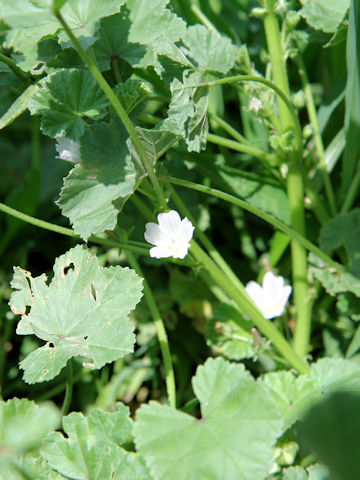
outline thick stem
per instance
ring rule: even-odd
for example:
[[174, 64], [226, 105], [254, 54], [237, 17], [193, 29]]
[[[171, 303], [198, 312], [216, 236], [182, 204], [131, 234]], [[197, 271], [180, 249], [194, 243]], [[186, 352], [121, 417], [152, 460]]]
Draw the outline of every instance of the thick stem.
[[19, 68], [14, 60], [0, 53], [0, 62], [5, 63], [21, 81], [25, 81], [29, 82], [33, 81], [33, 78], [29, 76]]
[[134, 145], [139, 155], [152, 184], [157, 197], [160, 209], [165, 210], [167, 209], [166, 201], [150, 160], [147, 156], [145, 149], [126, 111], [117, 97], [93, 61], [83, 48], [78, 40], [70, 29], [59, 11], [56, 11], [55, 14], [64, 29], [69, 37], [82, 60], [87, 66], [119, 116], [129, 134]]
[[65, 395], [61, 411], [62, 415], [65, 416], [68, 412], [71, 403], [73, 390], [73, 372], [72, 361], [70, 358], [67, 362], [66, 367], [66, 375], [67, 377], [66, 382], [66, 386]]
[[277, 329], [271, 321], [265, 319], [257, 307], [248, 296], [244, 287], [240, 288], [238, 284], [234, 285], [223, 272], [220, 268], [216, 266], [213, 262], [199, 246], [198, 246], [194, 240], [191, 243], [191, 252], [209, 273], [212, 278], [229, 296], [237, 305], [241, 311], [248, 315], [254, 323], [257, 328], [270, 340], [288, 362], [300, 373], [308, 373], [309, 369], [306, 362], [300, 357]]
[[[307, 279], [307, 262], [306, 251], [303, 245], [293, 239], [291, 243], [294, 299], [296, 310], [296, 326], [294, 338], [294, 347], [298, 354], [303, 357], [308, 353], [311, 328], [311, 312], [309, 306], [309, 301]], [[298, 141], [293, 143], [293, 151], [288, 154], [288, 163], [287, 190], [291, 214], [292, 227], [305, 238], [305, 223], [304, 192], [301, 166], [302, 150], [302, 143]], [[272, 72], [275, 83], [287, 98], [291, 97], [286, 70], [285, 58], [281, 43], [281, 39], [278, 21], [274, 9], [274, 0], [266, 0], [267, 11], [264, 18], [265, 33], [272, 67]], [[293, 121], [293, 116], [283, 101], [278, 101], [281, 126], [284, 132], [292, 131], [294, 126]]]
[[348, 190], [343, 204], [341, 209], [341, 213], [346, 213], [352, 206], [355, 199], [359, 192], [360, 178], [360, 164], [359, 164], [355, 175], [352, 181]]
[[325, 187], [325, 191], [331, 212], [333, 216], [336, 215], [337, 210], [335, 197], [329, 174], [328, 173], [325, 160], [324, 149], [323, 143], [317, 117], [314, 99], [303, 59], [299, 52], [296, 59], [298, 67], [298, 71], [301, 79], [305, 95], [307, 112], [308, 116], [313, 128], [313, 133], [316, 152], [319, 160], [319, 164], [323, 177]]
[[168, 339], [165, 327], [150, 288], [134, 255], [128, 251], [127, 256], [130, 266], [143, 278], [144, 290], [144, 295], [155, 325], [165, 368], [165, 376], [167, 392], [169, 404], [171, 407], [176, 408], [176, 394], [175, 379]]

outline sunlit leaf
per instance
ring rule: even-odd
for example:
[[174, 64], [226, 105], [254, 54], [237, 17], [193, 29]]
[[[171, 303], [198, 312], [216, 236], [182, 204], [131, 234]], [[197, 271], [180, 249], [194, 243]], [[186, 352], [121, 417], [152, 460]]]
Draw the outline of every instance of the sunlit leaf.
[[135, 427], [136, 444], [140, 453], [145, 459], [152, 473], [157, 480], [173, 478], [180, 480], [196, 480], [200, 478], [215, 479], [225, 478], [231, 480], [250, 478], [254, 480], [263, 480], [271, 468], [273, 455], [272, 447], [277, 437], [281, 432], [280, 412], [271, 398], [267, 395], [266, 388], [256, 382], [242, 365], [231, 364], [218, 357], [218, 359], [208, 359], [204, 366], [199, 367], [193, 381], [193, 387], [201, 405], [201, 419], [196, 418], [155, 402], [141, 406], [137, 413]]
[[65, 365], [69, 358], [81, 355], [89, 368], [100, 368], [105, 364], [111, 362], [133, 350], [134, 343], [133, 326], [127, 316], [141, 299], [142, 281], [133, 271], [119, 266], [104, 268], [100, 267], [98, 259], [84, 246], [79, 245], [57, 259], [54, 266], [54, 276], [48, 286], [45, 274], [32, 278], [31, 273], [16, 267], [13, 280], [11, 284], [15, 291], [10, 300], [11, 309], [22, 316], [17, 328], [17, 334], [22, 335], [34, 334], [48, 343], [30, 353], [20, 364], [24, 372], [24, 380], [29, 383], [34, 383], [49, 380], [55, 377]]
[[303, 7], [300, 11], [300, 13], [313, 28], [332, 33], [336, 31], [337, 27], [342, 20], [346, 11], [350, 5], [350, 0], [301, 0]]
[[80, 480], [103, 480], [107, 479], [118, 480], [136, 480], [149, 479], [147, 468], [137, 454], [128, 452], [119, 446], [131, 435], [132, 422], [129, 418], [129, 408], [118, 403], [116, 412], [105, 412], [99, 409], [93, 409], [87, 417], [80, 413], [74, 412], [63, 418], [63, 427], [66, 437], [57, 431], [48, 435], [41, 449], [41, 454], [53, 468], [69, 478]]
[[29, 108], [32, 114], [41, 114], [41, 126], [43, 133], [52, 137], [65, 135], [75, 140], [79, 138], [84, 132], [86, 124], [86, 118], [93, 119], [101, 119], [106, 113], [106, 107], [109, 103], [105, 95], [89, 71], [78, 69], [71, 69], [56, 72], [46, 77], [38, 83], [39, 87], [31, 99], [29, 104]]

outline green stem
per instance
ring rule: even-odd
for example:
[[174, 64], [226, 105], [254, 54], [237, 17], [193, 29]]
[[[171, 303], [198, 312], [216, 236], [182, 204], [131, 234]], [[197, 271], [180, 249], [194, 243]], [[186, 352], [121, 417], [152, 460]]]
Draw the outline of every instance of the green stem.
[[155, 325], [165, 368], [165, 375], [167, 392], [169, 404], [171, 407], [176, 408], [176, 394], [175, 379], [171, 356], [168, 339], [165, 327], [150, 288], [144, 276], [140, 266], [135, 257], [132, 253], [128, 251], [127, 256], [130, 266], [143, 278], [144, 290], [144, 295]]
[[22, 81], [26, 81], [28, 82], [33, 80], [32, 78], [27, 76], [25, 72], [24, 72], [17, 66], [15, 61], [7, 56], [0, 53], [0, 62], [4, 63], [9, 66], [9, 67], [18, 78]]
[[192, 189], [216, 197], [233, 204], [255, 215], [286, 234], [292, 239], [297, 241], [305, 248], [321, 259], [328, 265], [340, 273], [344, 273], [345, 269], [344, 268], [306, 238], [280, 220], [265, 212], [234, 196], [213, 188], [209, 187], [185, 180], [172, 177], [163, 176], [159, 176], [159, 180]]
[[[44, 229], [80, 240], [81, 240], [81, 237], [73, 232], [73, 230], [39, 219], [18, 211], [4, 204], [0, 203], [0, 211], [33, 225]], [[88, 240], [96, 244], [119, 248], [125, 248], [128, 250], [148, 256], [148, 248], [144, 243], [144, 247], [140, 247], [136, 245], [132, 245], [130, 241], [127, 243], [123, 243], [94, 236], [91, 236]]]
[[132, 141], [139, 155], [152, 184], [158, 200], [160, 209], [167, 210], [166, 201], [150, 160], [147, 156], [144, 146], [139, 137], [136, 130], [123, 106], [93, 61], [83, 48], [69, 27], [59, 11], [57, 9], [54, 13], [57, 18], [72, 42], [79, 55], [91, 72], [119, 116], [131, 138]]
[[309, 369], [307, 364], [294, 350], [270, 320], [265, 319], [257, 307], [248, 296], [244, 287], [240, 288], [238, 284], [234, 285], [220, 268], [216, 266], [213, 262], [197, 244], [193, 239], [191, 245], [191, 251], [196, 258], [209, 273], [212, 278], [229, 296], [237, 305], [241, 310], [249, 316], [256, 326], [274, 345], [288, 362], [300, 373], [308, 373]]
[[240, 288], [244, 288], [243, 285], [227, 263], [223, 258], [215, 247], [212, 243], [207, 237], [200, 229], [197, 224], [197, 223], [171, 184], [167, 182], [167, 185], [171, 192], [173, 201], [178, 207], [183, 214], [189, 219], [196, 228], [196, 234], [205, 248], [206, 248], [209, 253], [211, 257], [227, 276], [233, 284], [240, 286]]
[[316, 150], [319, 161], [320, 167], [323, 177], [325, 188], [325, 190], [331, 212], [334, 217], [337, 211], [336, 202], [334, 193], [329, 174], [328, 173], [325, 159], [324, 148], [320, 130], [313, 96], [311, 88], [303, 59], [299, 52], [296, 59], [298, 67], [298, 71], [301, 79], [305, 95], [308, 116], [313, 128], [314, 140]]
[[268, 165], [273, 165], [279, 162], [275, 154], [267, 153], [261, 150], [245, 144], [232, 140], [216, 135], [209, 133], [207, 139], [208, 142], [227, 147], [227, 148], [251, 155], [259, 159]]
[[34, 114], [31, 118], [32, 145], [32, 168], [35, 170], [40, 171], [40, 116]]
[[341, 209], [341, 213], [345, 213], [350, 210], [352, 206], [355, 199], [359, 192], [360, 176], [360, 164], [359, 164], [355, 175], [352, 181], [348, 190], [343, 204]]
[[236, 140], [241, 143], [248, 145], [250, 144], [246, 138], [241, 135], [238, 131], [225, 121], [221, 118], [219, 117], [215, 114], [210, 114], [210, 119], [214, 121], [228, 133]]
[[[296, 311], [296, 326], [294, 338], [294, 346], [297, 353], [303, 358], [308, 352], [311, 328], [311, 315], [307, 279], [307, 257], [305, 247], [296, 240], [292, 240], [291, 247], [294, 300]], [[306, 237], [305, 228], [304, 191], [301, 164], [302, 152], [302, 140], [300, 135], [297, 145], [293, 145], [294, 149], [288, 156], [287, 190], [291, 215], [291, 221], [293, 229], [303, 236]], [[278, 20], [274, 10], [275, 6], [273, 0], [266, 0], [267, 11], [264, 18], [265, 33], [272, 67], [273, 78], [275, 83], [287, 98], [291, 97], [286, 70], [285, 56], [282, 47]], [[281, 126], [284, 133], [294, 129], [294, 118], [293, 111], [288, 108], [284, 101], [278, 102]]]
[[292, 119], [292, 130], [294, 130], [298, 146], [302, 146], [302, 136], [300, 123], [296, 111], [291, 102], [286, 94], [274, 83], [262, 77], [254, 75], [236, 75], [238, 76], [227, 77], [209, 82], [201, 83], [192, 85], [182, 86], [181, 89], [174, 89], [174, 92], [179, 91], [185, 88], [206, 87], [210, 88], [214, 86], [234, 83], [241, 82], [251, 81], [264, 84], [275, 92], [282, 102], [278, 102], [282, 105], [283, 110], [287, 109]]
[[202, 24], [208, 28], [210, 30], [218, 33], [217, 29], [215, 27], [205, 15], [196, 5], [192, 5], [191, 7], [191, 11], [195, 14]]
[[67, 375], [66, 386], [65, 395], [61, 411], [63, 417], [64, 416], [68, 413], [68, 411], [71, 403], [73, 390], [73, 372], [72, 361], [70, 358], [67, 362], [66, 367], [66, 377]]

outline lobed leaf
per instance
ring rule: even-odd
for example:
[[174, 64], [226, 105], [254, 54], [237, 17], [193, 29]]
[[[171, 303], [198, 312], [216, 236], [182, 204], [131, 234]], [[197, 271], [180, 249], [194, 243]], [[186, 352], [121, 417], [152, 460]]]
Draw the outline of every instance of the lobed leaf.
[[66, 135], [75, 140], [81, 137], [85, 130], [86, 122], [86, 118], [93, 119], [101, 119], [106, 113], [106, 107], [109, 102], [107, 98], [89, 71], [81, 69], [71, 69], [67, 70], [63, 69], [46, 77], [38, 83], [39, 87], [30, 100], [29, 107], [31, 114], [42, 114], [41, 125], [43, 133], [53, 138], [57, 136]]
[[200, 401], [202, 418], [198, 419], [191, 416], [155, 402], [141, 406], [137, 413], [134, 433], [138, 450], [145, 459], [154, 477], [158, 480], [171, 478], [193, 480], [204, 478], [213, 480], [221, 478], [262, 480], [271, 468], [273, 455], [272, 447], [281, 430], [280, 412], [273, 400], [267, 395], [264, 386], [256, 382], [242, 365], [231, 364], [220, 358], [207, 360], [204, 366], [199, 367], [193, 381], [193, 387], [196, 395]]
[[133, 271], [119, 266], [104, 268], [100, 267], [97, 257], [91, 254], [85, 246], [78, 245], [56, 259], [54, 267], [54, 277], [47, 286], [45, 275], [33, 278], [30, 273], [16, 267], [11, 285], [16, 290], [11, 297], [10, 305], [14, 313], [23, 314], [17, 326], [17, 333], [21, 335], [34, 334], [39, 338], [47, 342], [44, 346], [32, 351], [19, 365], [24, 371], [24, 379], [28, 384], [49, 380], [56, 376], [71, 357], [80, 356], [87, 360], [85, 365], [91, 368], [100, 368], [105, 364], [113, 361], [132, 351], [135, 341], [133, 326], [128, 317], [131, 310], [135, 308], [141, 297], [142, 281]]
[[24, 91], [15, 101], [9, 108], [6, 112], [0, 119], [0, 130], [9, 125], [27, 109], [30, 100], [37, 89], [36, 85], [29, 85]]
[[119, 403], [116, 412], [105, 412], [99, 409], [92, 409], [87, 418], [81, 413], [74, 412], [63, 418], [63, 427], [66, 437], [58, 432], [54, 432], [47, 436], [41, 449], [41, 454], [53, 468], [69, 478], [80, 480], [101, 480], [105, 479], [120, 480], [134, 480], [149, 479], [148, 472], [139, 455], [128, 452], [119, 446], [131, 435], [132, 422], [129, 418], [129, 408]]
[[109, 123], [97, 123], [86, 129], [81, 141], [81, 153], [82, 163], [75, 166], [65, 179], [58, 203], [63, 213], [71, 222], [76, 233], [86, 240], [93, 234], [114, 229], [116, 225], [119, 206], [115, 207], [113, 202], [117, 199], [126, 199], [134, 190], [137, 174], [126, 144], [127, 135], [122, 125], [116, 120]]
[[346, 11], [350, 5], [350, 0], [301, 0], [303, 7], [299, 12], [313, 28], [325, 31], [326, 32], [332, 33], [336, 31], [337, 27], [342, 20]]

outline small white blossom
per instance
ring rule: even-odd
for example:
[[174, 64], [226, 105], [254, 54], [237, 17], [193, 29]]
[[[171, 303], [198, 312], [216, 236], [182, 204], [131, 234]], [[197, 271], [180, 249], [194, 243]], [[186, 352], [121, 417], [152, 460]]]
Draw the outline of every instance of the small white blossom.
[[69, 138], [65, 137], [57, 137], [56, 140], [57, 144], [55, 146], [57, 152], [59, 153], [58, 158], [67, 161], [74, 163], [81, 163], [80, 147], [80, 143]]
[[157, 216], [158, 224], [151, 222], [146, 224], [146, 230], [144, 236], [147, 242], [156, 246], [150, 249], [150, 257], [163, 258], [171, 257], [182, 259], [185, 257], [190, 247], [190, 242], [193, 235], [194, 227], [188, 218], [181, 219], [177, 211], [172, 210], [166, 213], [161, 213]]
[[250, 111], [256, 114], [259, 112], [262, 107], [262, 102], [259, 98], [255, 97], [252, 97], [250, 100], [248, 107]]
[[267, 272], [264, 276], [262, 286], [253, 281], [249, 282], [246, 286], [246, 290], [248, 294], [263, 314], [265, 318], [269, 319], [280, 316], [284, 313], [286, 304], [290, 295], [292, 290], [292, 286], [284, 286], [284, 278], [280, 276], [276, 276], [271, 272]]

